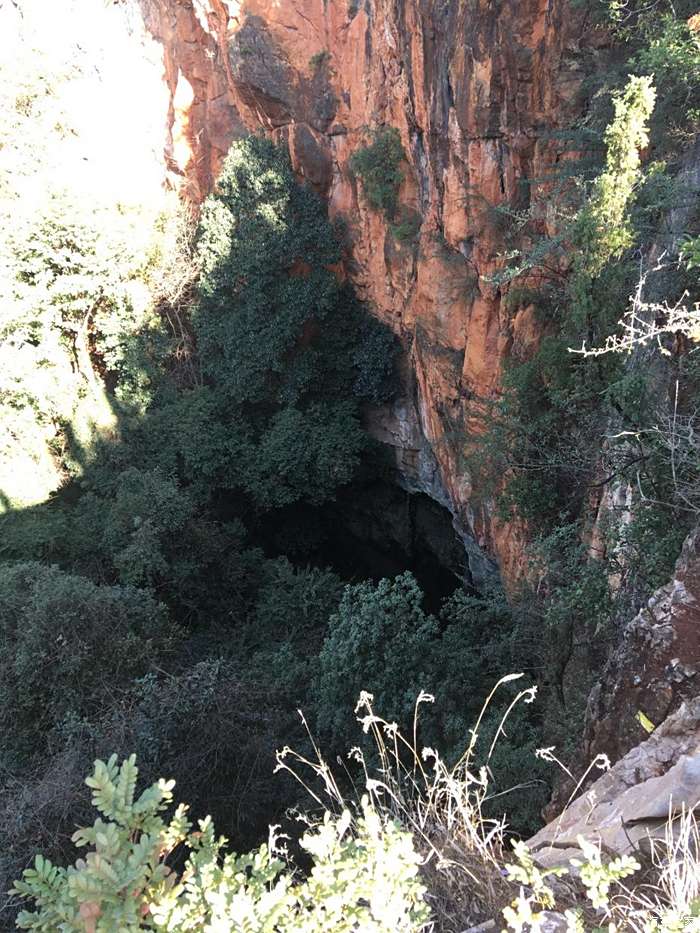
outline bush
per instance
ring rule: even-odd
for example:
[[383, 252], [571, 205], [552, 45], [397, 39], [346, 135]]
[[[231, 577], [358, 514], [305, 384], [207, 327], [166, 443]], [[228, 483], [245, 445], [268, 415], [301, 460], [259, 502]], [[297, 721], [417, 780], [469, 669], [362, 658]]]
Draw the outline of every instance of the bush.
[[338, 487], [347, 484], [352, 478], [360, 462], [360, 455], [368, 440], [361, 427], [353, 404], [340, 402], [333, 404], [315, 403], [305, 411], [290, 407], [284, 408], [273, 417], [268, 428], [261, 437], [258, 445], [251, 449], [244, 476], [244, 486], [263, 509], [279, 508], [302, 499], [316, 505], [333, 497]]
[[[217, 413], [232, 424], [223, 448], [230, 448], [231, 473], [264, 511], [304, 500], [321, 503], [353, 477], [366, 437], [359, 424], [359, 400], [383, 397], [391, 392], [395, 339], [377, 336], [388, 330], [370, 317], [328, 268], [341, 256], [323, 205], [314, 192], [296, 183], [287, 153], [264, 138], [251, 137], [232, 146], [214, 192], [203, 207], [198, 248], [202, 271], [199, 303], [194, 320], [203, 367], [211, 383]], [[372, 357], [373, 373], [359, 349], [369, 333], [385, 354], [384, 358]]]
[[292, 710], [281, 707], [282, 693], [272, 679], [256, 682], [246, 663], [216, 656], [212, 651], [208, 657], [172, 675], [154, 671], [137, 681], [112, 709], [89, 721], [75, 723], [72, 736], [66, 729], [66, 737], [79, 746], [87, 739], [93, 755], [107, 755], [112, 748], [123, 754], [135, 750], [147, 781], [154, 781], [163, 770], [175, 776], [191, 804], [212, 814], [224, 832], [249, 845], [257, 842], [268, 823], [282, 818], [285, 807], [294, 803], [287, 787], [270, 782], [276, 748], [299, 733]]
[[[19, 928], [40, 931], [130, 930], [196, 930], [246, 929], [285, 933], [325, 933], [329, 930], [364, 930], [370, 933], [419, 933], [430, 920], [411, 837], [363, 800], [362, 813], [355, 821], [347, 811], [334, 820], [327, 812], [322, 823], [305, 834], [300, 842], [312, 864], [307, 880], [297, 879], [278, 857], [274, 840], [245, 856], [225, 852], [225, 839], [217, 837], [210, 817], [200, 820], [196, 832], [187, 818], [187, 807], [180, 804], [167, 822], [163, 815], [172, 802], [174, 782], [161, 780], [136, 797], [137, 771], [134, 755], [118, 766], [114, 755], [106, 762], [96, 761], [93, 774], [86, 780], [99, 815], [92, 827], [77, 830], [73, 838], [77, 846], [88, 850], [76, 864], [64, 870], [39, 855], [14, 888], [19, 897], [34, 902], [35, 911], [23, 910], [18, 917]], [[180, 872], [172, 866], [173, 853], [182, 851], [185, 862]]]
[[659, 92], [659, 101], [652, 125], [659, 150], [668, 152], [671, 159], [676, 157], [679, 143], [691, 141], [697, 129], [698, 111], [700, 107], [700, 38], [685, 20], [679, 9], [649, 18], [644, 25], [643, 33], [644, 40], [630, 61], [635, 73], [652, 74]]
[[403, 175], [399, 167], [405, 156], [399, 132], [395, 127], [382, 127], [373, 131], [370, 144], [357, 150], [349, 160], [350, 169], [361, 179], [365, 195], [369, 204], [374, 210], [382, 211], [388, 220], [394, 220], [398, 206], [398, 194]]
[[103, 541], [106, 552], [110, 554], [118, 571], [120, 582], [136, 585], [152, 585], [169, 570], [165, 550], [182, 531], [192, 512], [193, 506], [186, 493], [172, 480], [165, 477], [158, 471], [142, 471], [133, 467], [118, 476], [114, 498], [103, 518]]
[[27, 866], [34, 852], [40, 851], [53, 860], [71, 859], [70, 837], [75, 827], [91, 818], [78, 784], [96, 757], [106, 757], [113, 751], [123, 756], [136, 752], [144, 781], [153, 782], [164, 771], [174, 776], [187, 799], [201, 812], [209, 812], [222, 832], [235, 838], [237, 847], [258, 845], [270, 822], [283, 821], [285, 809], [298, 802], [298, 788], [290, 781], [272, 780], [276, 749], [286, 742], [304, 740], [288, 694], [277, 689], [273, 671], [264, 671], [268, 679], [256, 683], [247, 665], [211, 653], [209, 657], [173, 674], [156, 670], [114, 691], [110, 704], [95, 704], [67, 716], [52, 734], [48, 752], [42, 755], [38, 744], [32, 761], [25, 759], [0, 774], [0, 822], [4, 825], [7, 842], [0, 854], [0, 890], [6, 890], [12, 880]]
[[267, 561], [263, 567], [254, 612], [249, 622], [239, 630], [239, 653], [249, 659], [249, 668], [257, 681], [283, 693], [289, 708], [307, 708], [310, 685], [318, 663], [318, 655], [327, 633], [329, 618], [337, 610], [343, 588], [340, 578], [328, 570], [296, 567], [285, 557]]
[[376, 404], [388, 401], [396, 394], [398, 381], [394, 366], [397, 349], [397, 340], [388, 327], [381, 325], [374, 319], [361, 321], [359, 340], [353, 355], [356, 374], [354, 390], [358, 397]]
[[[509, 880], [520, 887], [516, 897], [503, 913], [508, 927], [516, 933], [537, 929], [562, 914], [551, 914], [552, 909], [561, 911], [568, 930], [596, 932], [602, 930], [637, 929], [659, 933], [676, 933], [682, 929], [696, 930], [700, 914], [700, 865], [698, 861], [698, 827], [693, 810], [683, 809], [677, 819], [669, 815], [663, 839], [651, 840], [651, 866], [646, 865], [646, 879], [635, 888], [620, 884], [643, 867], [637, 859], [640, 850], [604, 860], [603, 855], [608, 853], [602, 842], [597, 844], [581, 836], [576, 839], [581, 857], [568, 859], [572, 869], [562, 866], [546, 869], [541, 868], [523, 841], [516, 841], [513, 846], [515, 862], [504, 866]], [[568, 889], [578, 889], [578, 902], [574, 908], [564, 906], [569, 899], [561, 894]], [[573, 876], [564, 883], [549, 880], [568, 875]], [[648, 881], [650, 866], [653, 883]]]
[[318, 72], [329, 63], [331, 56], [327, 50], [322, 50], [312, 55], [309, 61], [309, 67], [314, 72]]
[[[216, 836], [211, 817], [201, 820], [194, 832], [183, 804], [168, 817], [174, 782], [160, 780], [136, 797], [138, 773], [133, 755], [117, 766], [117, 756], [97, 761], [87, 782], [100, 815], [91, 826], [76, 830], [72, 841], [87, 852], [74, 865], [63, 869], [39, 854], [14, 887], [14, 895], [29, 905], [19, 913], [18, 927], [38, 931], [187, 930], [247, 929], [283, 933], [366, 930], [370, 933], [425, 933], [433, 929], [464, 929], [502, 913], [509, 929], [522, 933], [558, 917], [548, 912], [561, 910], [570, 930], [623, 929], [630, 925], [663, 933], [673, 933], [693, 922], [700, 911], [700, 880], [697, 824], [693, 813], [685, 810], [668, 818], [664, 840], [654, 839], [642, 888], [619, 886], [641, 867], [632, 855], [603, 859], [604, 848], [579, 836], [580, 857], [569, 860], [576, 870], [565, 886], [549, 880], [568, 873], [567, 868], [541, 869], [522, 840], [513, 842], [513, 856], [507, 851], [505, 822], [484, 816], [484, 807], [492, 794], [491, 771], [497, 767], [487, 719], [506, 727], [512, 712], [535, 696], [532, 688], [521, 690], [502, 716], [488, 705], [501, 687], [523, 676], [511, 675], [498, 681], [471, 729], [469, 743], [454, 766], [448, 768], [435, 750], [423, 748], [374, 711], [371, 696], [362, 693], [357, 706], [364, 732], [370, 734], [379, 766], [375, 770], [356, 748], [353, 755], [364, 764], [362, 797], [345, 798], [331, 769], [317, 751], [309, 759], [287, 748], [278, 754], [279, 769], [292, 775], [321, 806], [321, 812], [298, 843], [308, 867], [304, 875], [293, 869], [272, 830], [269, 843], [243, 856], [226, 850], [226, 840]], [[484, 757], [488, 767], [478, 768], [476, 748], [491, 745]], [[432, 698], [420, 694], [413, 719], [418, 724], [420, 706]]]
[[0, 564], [0, 636], [4, 648], [0, 660], [0, 722], [9, 756], [22, 752], [29, 756], [40, 754], [52, 732], [70, 717], [93, 715], [112, 699], [115, 692], [146, 672], [172, 648], [174, 631], [163, 608], [150, 593], [127, 586], [98, 586], [88, 580], [39, 563]]
[[410, 208], [402, 207], [398, 218], [396, 222], [391, 224], [390, 228], [393, 236], [399, 243], [406, 244], [412, 243], [417, 240], [420, 230], [422, 222], [420, 214]]
[[322, 203], [313, 191], [296, 183], [287, 152], [262, 137], [250, 137], [233, 145], [224, 163], [216, 188], [203, 205], [197, 250], [202, 270], [199, 305], [193, 318], [203, 369], [217, 387], [236, 403], [272, 401], [284, 396], [293, 401], [308, 390], [317, 374], [310, 368], [295, 387], [289, 378], [299, 374], [290, 357], [305, 356], [306, 346], [301, 343], [304, 325], [314, 320], [317, 329], [337, 308], [339, 287], [328, 267], [340, 258]]
[[411, 719], [416, 695], [434, 679], [431, 667], [438, 638], [437, 620], [422, 610], [423, 594], [411, 573], [405, 573], [394, 580], [383, 579], [375, 586], [368, 582], [346, 587], [337, 612], [329, 621], [329, 633], [320, 652], [319, 671], [313, 690], [318, 711], [317, 718], [319, 731], [334, 749], [345, 748], [355, 728], [348, 713], [361, 690], [368, 690], [387, 711], [388, 715], [405, 724]]
[[[448, 764], [458, 759], [486, 697], [486, 686], [511, 670], [516, 662], [524, 668], [541, 664], [541, 649], [537, 660], [526, 655], [517, 617], [500, 592], [476, 598], [458, 590], [444, 602], [439, 619], [423, 611], [423, 594], [410, 572], [389, 580], [382, 580], [376, 585], [367, 582], [345, 588], [337, 613], [331, 616], [312, 687], [318, 731], [333, 752], [352, 744], [355, 724], [349, 713], [355, 696], [366, 689], [405, 732], [412, 723], [416, 696], [425, 689], [439, 696], [433, 711], [421, 724], [422, 739], [433, 747], [439, 743]], [[531, 779], [543, 776], [527, 750], [539, 727], [536, 716], [519, 709], [509, 741], [498, 752], [503, 767], [496, 778], [500, 795], [517, 785], [528, 784], [525, 792], [508, 798], [503, 806], [518, 831], [537, 828], [537, 806], [544, 802], [544, 781], [533, 795]], [[484, 736], [495, 737], [498, 721], [487, 721], [483, 726]], [[481, 763], [482, 742], [474, 762]]]
[[[155, 191], [146, 200], [139, 195], [143, 187], [123, 174], [99, 192], [92, 184], [96, 163], [103, 153], [91, 138], [82, 138], [85, 121], [75, 116], [75, 93], [94, 75], [90, 63], [97, 47], [86, 49], [78, 62], [68, 49], [50, 41], [30, 17], [24, 17], [20, 40], [0, 61], [0, 176], [0, 224], [6, 232], [0, 244], [0, 477], [3, 500], [0, 510], [41, 502], [70, 475], [79, 475], [92, 457], [95, 441], [116, 432], [115, 408], [142, 413], [151, 399], [173, 345], [156, 309], [169, 273], [156, 254], [164, 248], [165, 231], [181, 213], [176, 194]], [[170, 257], [182, 276], [183, 254]], [[90, 152], [89, 167], [79, 157]], [[34, 54], [22, 54], [26, 44]]]

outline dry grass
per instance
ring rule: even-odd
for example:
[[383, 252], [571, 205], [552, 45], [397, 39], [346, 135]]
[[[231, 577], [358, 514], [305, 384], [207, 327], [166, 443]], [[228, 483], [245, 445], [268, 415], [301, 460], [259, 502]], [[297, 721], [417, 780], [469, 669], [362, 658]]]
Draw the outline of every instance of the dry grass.
[[[485, 921], [491, 921], [489, 929], [504, 929], [503, 908], [511, 904], [533, 903], [534, 890], [509, 880], [505, 865], [517, 861], [507, 839], [505, 822], [484, 816], [484, 806], [489, 797], [489, 762], [508, 716], [519, 702], [530, 702], [534, 697], [534, 688], [522, 690], [504, 712], [500, 726], [485, 756], [485, 764], [477, 768], [475, 762], [480, 726], [501, 685], [522, 675], [504, 677], [491, 692], [472, 731], [468, 749], [455, 765], [449, 768], [434, 749], [420, 747], [418, 733], [420, 706], [434, 701], [431, 695], [421, 694], [416, 701], [412, 736], [405, 737], [396, 725], [375, 714], [372, 695], [363, 692], [355, 710], [364, 733], [372, 738], [371, 754], [355, 747], [349, 755], [359, 767], [361, 786], [346, 794], [317, 746], [302, 715], [314, 751], [315, 759], [286, 748], [278, 753], [278, 769], [290, 772], [322, 810], [354, 810], [361, 796], [368, 796], [376, 810], [412, 833], [416, 849], [423, 856], [422, 874], [434, 921], [427, 929], [442, 933], [462, 933]], [[577, 872], [549, 878], [554, 903], [547, 906], [581, 931], [607, 929], [645, 933], [700, 933], [700, 883], [700, 832], [694, 811], [685, 809], [679, 814], [670, 813], [663, 838], [655, 841], [644, 868], [626, 882], [616, 882], [605, 908], [593, 908]], [[596, 759], [590, 768], [605, 768], [607, 762]], [[615, 853], [604, 852], [603, 863], [614, 860]], [[527, 922], [521, 929], [539, 928]]]
[[682, 930], [686, 933], [700, 933], [700, 828], [697, 821], [696, 808], [683, 808], [675, 815], [671, 804], [662, 839], [651, 840], [651, 853], [644, 880], [641, 884], [637, 875], [634, 879], [637, 883], [625, 889], [611, 900], [608, 917], [618, 928], [647, 933], [651, 930], [668, 931]]
[[[423, 857], [422, 871], [434, 920], [434, 929], [450, 933], [458, 933], [484, 921], [499, 917], [504, 906], [513, 899], [513, 887], [504, 874], [506, 822], [484, 816], [484, 805], [489, 798], [489, 761], [507, 718], [518, 703], [533, 701], [535, 688], [523, 689], [507, 708], [485, 758], [485, 763], [476, 769], [475, 758], [481, 724], [500, 686], [523, 675], [510, 675], [501, 679], [488, 697], [473, 729], [468, 747], [456, 765], [449, 767], [434, 749], [419, 747], [419, 717], [421, 704], [433, 702], [433, 697], [422, 693], [416, 701], [412, 736], [405, 737], [396, 725], [375, 714], [372, 695], [363, 692], [355, 710], [364, 732], [374, 741], [371, 762], [360, 748], [351, 749], [350, 756], [360, 768], [363, 785], [356, 797], [367, 793], [375, 808], [412, 833], [415, 846]], [[278, 769], [291, 773], [322, 809], [353, 809], [309, 732], [316, 757], [313, 761], [286, 747], [278, 755]]]

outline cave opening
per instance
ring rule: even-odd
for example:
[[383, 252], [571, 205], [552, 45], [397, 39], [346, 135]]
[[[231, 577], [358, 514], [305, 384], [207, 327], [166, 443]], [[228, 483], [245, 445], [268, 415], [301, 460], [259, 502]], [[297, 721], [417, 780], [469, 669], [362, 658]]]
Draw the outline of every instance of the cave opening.
[[259, 531], [261, 542], [268, 556], [288, 556], [291, 560], [332, 569], [348, 582], [392, 578], [406, 571], [414, 575], [424, 593], [424, 606], [427, 612], [437, 613], [443, 601], [459, 588], [473, 589], [464, 543], [454, 527], [452, 515], [448, 509], [422, 492], [411, 492], [388, 480], [375, 476], [352, 484], [340, 491], [335, 500], [322, 506], [296, 505], [277, 512], [274, 517], [264, 518]]

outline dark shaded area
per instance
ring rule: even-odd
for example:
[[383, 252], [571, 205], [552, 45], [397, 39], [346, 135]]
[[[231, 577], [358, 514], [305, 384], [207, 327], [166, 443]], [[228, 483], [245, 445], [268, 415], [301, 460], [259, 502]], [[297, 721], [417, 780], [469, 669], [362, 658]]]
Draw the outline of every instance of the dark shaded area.
[[423, 493], [410, 493], [392, 481], [365, 468], [361, 479], [338, 491], [335, 500], [316, 508], [300, 504], [264, 518], [257, 530], [259, 543], [269, 556], [298, 554], [299, 558], [319, 567], [329, 567], [344, 580], [353, 583], [368, 579], [376, 582], [383, 578], [392, 578], [406, 571], [412, 572], [425, 594], [424, 607], [429, 613], [437, 614], [444, 599], [461, 586], [472, 591], [463, 543], [453, 528], [452, 513]]

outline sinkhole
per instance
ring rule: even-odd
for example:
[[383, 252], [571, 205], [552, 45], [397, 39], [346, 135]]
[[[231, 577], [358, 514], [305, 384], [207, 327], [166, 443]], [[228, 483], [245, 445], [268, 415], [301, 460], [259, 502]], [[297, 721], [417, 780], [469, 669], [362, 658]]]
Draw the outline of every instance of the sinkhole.
[[451, 512], [424, 493], [410, 492], [387, 480], [374, 478], [352, 484], [339, 492], [335, 500], [318, 507], [304, 505], [287, 508], [264, 520], [263, 537], [268, 556], [285, 555], [294, 561], [332, 569], [348, 582], [393, 577], [406, 571], [413, 573], [425, 595], [425, 610], [436, 613], [443, 600], [460, 587], [472, 590], [471, 581], [464, 544], [454, 527]]

